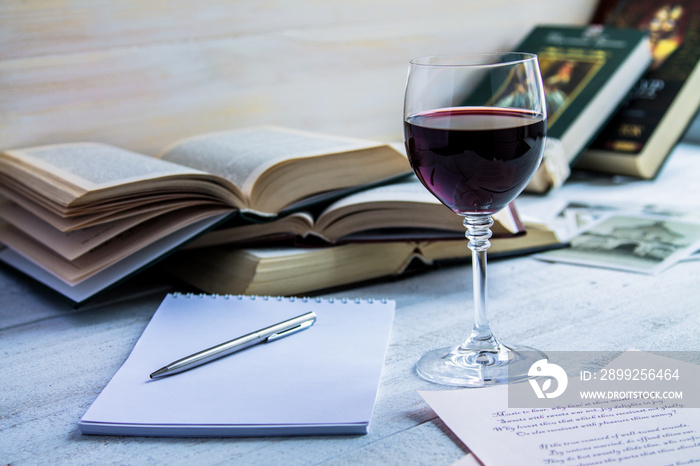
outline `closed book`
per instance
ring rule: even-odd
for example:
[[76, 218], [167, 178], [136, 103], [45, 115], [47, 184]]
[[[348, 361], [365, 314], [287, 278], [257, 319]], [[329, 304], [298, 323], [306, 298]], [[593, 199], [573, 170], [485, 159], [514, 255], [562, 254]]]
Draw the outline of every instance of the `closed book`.
[[[533, 192], [544, 192], [563, 183], [569, 176], [571, 167], [623, 102], [627, 94], [652, 62], [647, 33], [639, 30], [597, 26], [564, 26], [542, 25], [534, 28], [516, 48], [520, 52], [537, 53], [544, 83], [548, 117], [548, 142], [542, 165], [526, 190]], [[511, 89], [504, 89], [502, 95], [495, 97], [505, 102]]]
[[618, 111], [585, 153], [581, 157], [576, 166], [583, 169], [650, 179], [655, 177], [697, 113], [700, 105], [700, 3], [696, 0], [678, 0], [671, 3], [654, 0], [603, 2], [594, 20], [613, 27], [637, 28], [650, 34], [653, 62], [649, 69], [637, 83], [622, 108]]
[[[460, 239], [415, 241], [350, 242], [332, 246], [316, 247], [259, 246], [253, 247], [222, 246], [180, 251], [163, 262], [162, 269], [188, 284], [209, 293], [301, 295], [345, 287], [372, 280], [401, 276], [410, 272], [449, 262], [470, 260], [471, 252], [463, 235]], [[527, 222], [524, 234], [506, 237], [490, 238], [489, 258], [517, 255], [563, 246], [555, 232], [545, 225]]]

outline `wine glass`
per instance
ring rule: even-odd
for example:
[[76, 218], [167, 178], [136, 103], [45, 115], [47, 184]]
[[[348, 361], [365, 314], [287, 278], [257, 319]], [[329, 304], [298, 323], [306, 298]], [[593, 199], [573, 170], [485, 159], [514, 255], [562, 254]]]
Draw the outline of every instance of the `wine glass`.
[[507, 206], [524, 189], [539, 167], [543, 154], [546, 135], [546, 106], [542, 80], [536, 55], [523, 53], [494, 53], [490, 54], [446, 55], [419, 58], [410, 61], [404, 104], [404, 131], [407, 154], [413, 170], [424, 186], [452, 211], [464, 217], [468, 246], [472, 251], [473, 287], [475, 314], [473, 328], [468, 338], [458, 346], [434, 350], [421, 357], [416, 366], [417, 373], [426, 380], [445, 385], [479, 387], [525, 380], [532, 363], [547, 356], [543, 353], [525, 346], [506, 346], [495, 338], [490, 328], [487, 315], [486, 251], [490, 245], [492, 215]]

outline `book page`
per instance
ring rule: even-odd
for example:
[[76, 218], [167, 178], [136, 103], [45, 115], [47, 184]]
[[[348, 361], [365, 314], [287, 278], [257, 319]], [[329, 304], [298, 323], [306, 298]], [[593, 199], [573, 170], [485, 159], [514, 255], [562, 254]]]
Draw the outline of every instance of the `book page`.
[[[364, 211], [377, 210], [374, 215], [368, 214], [356, 220], [362, 225], [361, 230], [376, 228], [401, 227], [430, 228], [455, 231], [462, 235], [466, 232], [463, 222], [463, 218], [446, 207], [434, 196], [414, 177], [409, 177], [404, 181], [387, 184], [361, 191], [344, 197], [328, 206], [319, 216], [317, 224], [321, 236], [334, 240], [355, 230], [343, 231], [347, 228], [352, 228], [351, 224], [344, 227], [340, 222], [349, 223], [351, 212], [357, 212], [359, 216]], [[513, 204], [493, 215], [494, 223], [491, 230], [494, 235], [504, 235], [508, 236], [522, 232], [524, 229]], [[335, 231], [325, 231], [335, 223], [337, 225]], [[373, 225], [373, 219], [380, 223]]]
[[[29, 214], [34, 216], [49, 224], [54, 228], [63, 232], [74, 231], [80, 229], [117, 221], [138, 215], [149, 213], [153, 217], [166, 212], [197, 205], [210, 206], [218, 206], [222, 204], [208, 196], [188, 195], [182, 193], [170, 193], [155, 195], [149, 195], [147, 199], [133, 198], [109, 202], [109, 208], [87, 208], [71, 209], [71, 216], [62, 215], [65, 210], [56, 210], [46, 203], [40, 202], [42, 200], [23, 192], [18, 192], [8, 189], [0, 184], [0, 200], [4, 197], [19, 206]], [[4, 181], [0, 175], [0, 183]]]
[[175, 164], [142, 154], [103, 144], [93, 143], [75, 143], [73, 144], [59, 144], [7, 151], [0, 158], [3, 159], [2, 165], [12, 165], [37, 172], [37, 176], [50, 182], [60, 183], [65, 182], [87, 191], [102, 188], [121, 185], [136, 180], [152, 179], [168, 175], [183, 174], [204, 174], [204, 172]]
[[74, 143], [53, 145], [6, 151], [0, 155], [0, 174], [7, 191], [16, 191], [16, 197], [24, 196], [34, 202], [62, 216], [83, 215], [95, 210], [108, 211], [124, 202], [135, 204], [148, 202], [151, 198], [166, 195], [197, 199], [206, 198], [228, 206], [239, 208], [245, 203], [238, 188], [229, 181], [218, 176], [137, 153], [99, 143]]
[[13, 203], [0, 200], [0, 217], [18, 229], [25, 232], [32, 232], [32, 236], [35, 240], [68, 260], [73, 260], [100, 244], [110, 239], [129, 228], [145, 220], [151, 215], [147, 214], [130, 218], [125, 221], [94, 226], [70, 232], [61, 231]]
[[[25, 233], [30, 232], [33, 239], [68, 260], [72, 261], [132, 228], [149, 220], [171, 212], [200, 204], [183, 202], [171, 205], [164, 205], [157, 210], [147, 209], [140, 213], [132, 215], [116, 220], [69, 231], [62, 231], [14, 203], [0, 199], [0, 218]], [[0, 228], [0, 241], [2, 238], [2, 228]], [[203, 211], [209, 209], [203, 207]]]
[[[488, 465], [577, 465], [620, 464], [624, 465], [675, 464], [692, 464], [700, 461], [700, 408], [682, 406], [683, 399], [662, 403], [657, 399], [635, 399], [622, 403], [618, 400], [592, 400], [572, 406], [553, 408], [509, 408], [508, 386], [503, 385], [486, 388], [419, 392], [436, 413], [482, 463]], [[666, 359], [648, 353], [649, 367], [663, 367], [656, 361]], [[577, 390], [581, 385], [570, 377], [567, 390]], [[689, 371], [681, 370], [681, 377], [687, 376]], [[697, 373], [697, 366], [681, 363], [692, 368]]]
[[302, 237], [307, 235], [313, 224], [313, 217], [307, 212], [297, 212], [268, 222], [243, 224], [229, 227], [225, 225], [209, 232], [186, 246], [182, 249], [191, 249], [228, 244], [236, 244], [240, 246], [244, 244], [256, 243], [289, 239], [298, 236]]
[[69, 285], [22, 255], [9, 248], [0, 249], [0, 260], [60, 293], [69, 299], [77, 303], [83, 302], [137, 272], [187, 240], [200, 234], [222, 220], [227, 214], [222, 214], [218, 216], [209, 217], [191, 224], [149, 244], [130, 255], [75, 285]]
[[207, 209], [197, 208], [184, 209], [164, 214], [159, 217], [145, 221], [101, 244], [71, 261], [67, 259], [20, 230], [7, 223], [0, 225], [0, 233], [3, 243], [69, 285], [75, 285], [158, 240], [170, 235], [177, 231], [207, 218], [212, 218], [227, 214], [228, 211], [219, 207], [211, 207]]
[[412, 202], [442, 205], [438, 199], [434, 196], [414, 177], [410, 177], [405, 181], [383, 185], [373, 188], [363, 190], [345, 197], [333, 203], [328, 209], [331, 210], [335, 208], [350, 205], [371, 202]]
[[168, 148], [158, 156], [163, 159], [225, 177], [244, 190], [246, 195], [250, 195], [253, 183], [257, 176], [268, 168], [280, 162], [290, 159], [320, 155], [371, 146], [373, 144], [358, 140], [303, 132], [274, 127], [256, 127], [231, 131], [205, 134], [187, 139]]

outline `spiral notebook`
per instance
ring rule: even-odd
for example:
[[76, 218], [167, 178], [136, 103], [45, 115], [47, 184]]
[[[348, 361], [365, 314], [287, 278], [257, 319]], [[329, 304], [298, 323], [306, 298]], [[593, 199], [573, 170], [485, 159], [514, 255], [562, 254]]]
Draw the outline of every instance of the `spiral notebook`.
[[[372, 417], [393, 322], [395, 302], [386, 300], [350, 300], [204, 295], [169, 294], [160, 305], [129, 357], [78, 423], [81, 433], [89, 434], [155, 436], [245, 436], [343, 434], [367, 434]], [[257, 345], [185, 372], [155, 380], [149, 378], [150, 373], [170, 362], [198, 351], [310, 311], [317, 313], [316, 323], [308, 329], [272, 343]]]

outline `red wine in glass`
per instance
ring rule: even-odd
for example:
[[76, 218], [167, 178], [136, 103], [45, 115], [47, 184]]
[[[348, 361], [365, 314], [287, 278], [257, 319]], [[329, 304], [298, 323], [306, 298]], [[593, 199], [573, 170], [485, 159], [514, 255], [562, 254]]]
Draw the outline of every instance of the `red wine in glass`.
[[542, 115], [528, 110], [491, 107], [457, 107], [430, 111], [410, 116], [404, 123], [407, 154], [414, 171], [422, 183], [444, 204], [455, 212], [461, 214], [492, 214], [501, 210], [523, 190], [539, 165], [546, 134], [546, 122]]
[[445, 385], [479, 387], [528, 380], [532, 365], [547, 356], [540, 351], [523, 345], [505, 345], [496, 338], [490, 328], [487, 309], [487, 250], [490, 245], [492, 215], [505, 207], [524, 189], [536, 172], [542, 159], [546, 136], [546, 108], [543, 85], [536, 55], [514, 52], [504, 53], [445, 55], [418, 58], [410, 61], [404, 101], [404, 131], [408, 158], [415, 173], [428, 190], [450, 209], [463, 217], [469, 248], [472, 252], [472, 290], [474, 305], [474, 322], [471, 333], [461, 344], [434, 349], [424, 354], [416, 363], [416, 373], [426, 380]]

